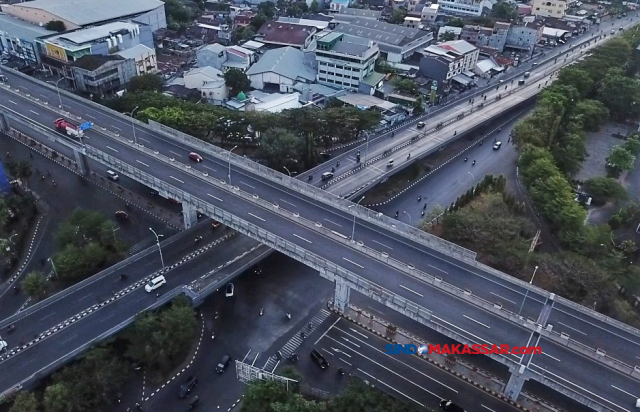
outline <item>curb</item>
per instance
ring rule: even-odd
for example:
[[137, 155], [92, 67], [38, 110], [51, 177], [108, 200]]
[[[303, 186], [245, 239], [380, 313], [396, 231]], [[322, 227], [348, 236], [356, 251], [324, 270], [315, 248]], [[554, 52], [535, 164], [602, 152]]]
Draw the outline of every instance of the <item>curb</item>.
[[41, 223], [43, 218], [48, 215], [41, 215], [36, 223], [33, 235], [31, 240], [29, 244], [28, 250], [23, 263], [19, 268], [17, 273], [13, 276], [6, 282], [9, 287], [16, 282], [18, 278], [22, 275], [27, 265], [29, 264], [31, 255], [33, 251], [33, 247], [38, 233], [39, 227]]
[[[524, 412], [534, 412], [533, 410], [529, 409], [510, 399], [506, 396], [496, 392], [484, 386], [453, 370], [446, 366], [423, 355], [417, 354], [415, 355], [441, 369], [478, 388], [498, 399]], [[399, 343], [394, 340], [366, 325], [352, 318], [337, 311], [328, 302], [327, 307], [328, 310], [344, 319], [356, 324], [366, 330], [394, 344]]]

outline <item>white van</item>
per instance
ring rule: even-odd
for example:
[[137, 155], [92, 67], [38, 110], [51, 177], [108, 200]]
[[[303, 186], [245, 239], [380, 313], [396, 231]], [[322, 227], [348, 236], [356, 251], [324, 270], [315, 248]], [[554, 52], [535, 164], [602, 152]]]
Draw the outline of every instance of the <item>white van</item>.
[[161, 275], [151, 280], [145, 287], [146, 292], [150, 293], [151, 292], [155, 290], [161, 286], [167, 283], [165, 277]]
[[114, 181], [116, 181], [120, 178], [119, 177], [115, 172], [111, 170], [107, 170], [107, 172], [106, 173], [108, 178]]

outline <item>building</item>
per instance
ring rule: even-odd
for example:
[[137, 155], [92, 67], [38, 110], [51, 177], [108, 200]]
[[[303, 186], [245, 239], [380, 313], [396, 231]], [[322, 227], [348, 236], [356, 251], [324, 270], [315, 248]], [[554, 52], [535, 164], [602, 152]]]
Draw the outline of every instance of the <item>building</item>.
[[538, 22], [526, 23], [521, 26], [513, 26], [508, 23], [496, 22], [493, 28], [479, 26], [465, 25], [459, 38], [484, 49], [490, 49], [495, 50], [501, 53], [506, 49], [514, 49], [520, 51], [526, 51], [530, 54], [532, 54], [536, 45], [541, 38], [544, 25]]
[[150, 74], [158, 72], [157, 62], [155, 49], [150, 48], [142, 44], [137, 45], [116, 54], [126, 59], [133, 59], [136, 67], [136, 75]]
[[75, 77], [69, 65], [84, 56], [91, 55], [99, 55], [106, 56], [124, 51], [128, 49], [141, 44], [150, 49], [154, 49], [153, 36], [151, 27], [147, 25], [128, 22], [113, 22], [95, 27], [41, 37], [35, 41], [37, 42], [43, 65], [72, 81]]
[[528, 51], [529, 55], [533, 54], [536, 46], [542, 38], [545, 25], [540, 22], [532, 22], [534, 23], [529, 23], [519, 26], [512, 26], [509, 31], [506, 42], [506, 47], [508, 48]]
[[241, 92], [234, 98], [229, 99], [225, 102], [225, 106], [229, 108], [241, 111], [253, 111], [260, 112], [264, 111], [273, 113], [277, 113], [289, 109], [299, 108], [303, 105], [300, 102], [300, 94], [296, 92], [288, 94], [273, 93], [269, 94], [258, 91], [254, 91], [249, 94]]
[[121, 56], [115, 55], [86, 55], [70, 63], [73, 75], [73, 85], [76, 90], [98, 96], [104, 96], [111, 95], [125, 88], [131, 78], [136, 75], [136, 69], [134, 59], [126, 59]]
[[415, 7], [414, 13], [419, 13], [421, 20], [425, 23], [430, 24], [434, 24], [438, 16], [439, 10], [439, 4], [425, 3], [427, 4], [420, 4]]
[[43, 25], [53, 20], [62, 21], [68, 31], [112, 22], [132, 19], [139, 23], [149, 25], [153, 31], [167, 27], [167, 25], [163, 1], [157, 0], [69, 0], [36, 0], [8, 5], [2, 4], [2, 11], [7, 14], [37, 25]]
[[438, 0], [439, 12], [453, 15], [466, 16], [472, 16], [479, 17], [491, 11], [493, 6], [498, 0]]
[[289, 17], [279, 17], [277, 22], [282, 23], [286, 23], [306, 26], [310, 26], [315, 27], [319, 32], [327, 28], [329, 24], [329, 21], [323, 20], [318, 20], [308, 19]]
[[371, 40], [334, 31], [320, 33], [310, 49], [315, 51], [316, 59], [318, 66], [318, 72], [317, 79], [318, 83], [347, 90], [366, 92], [361, 87], [360, 83], [365, 83], [361, 85], [366, 89], [367, 94], [372, 94], [377, 87], [378, 79], [381, 75], [375, 72], [375, 63], [380, 54], [378, 46]]
[[466, 86], [474, 75], [473, 71], [477, 63], [479, 55], [479, 49], [464, 40], [456, 40], [430, 46], [424, 50], [425, 57], [420, 60], [420, 72], [424, 75], [440, 83], [454, 81]]
[[532, 14], [537, 17], [546, 17], [563, 18], [565, 15], [569, 7], [569, 2], [562, 0], [534, 0], [532, 4]]
[[312, 40], [314, 35], [318, 31], [315, 27], [274, 21], [266, 21], [260, 28], [254, 40], [267, 44], [281, 46], [289, 46], [301, 49], [308, 47]]
[[454, 40], [456, 40], [460, 38], [463, 30], [464, 29], [456, 26], [444, 26], [439, 29], [438, 34], [438, 41], [442, 41], [443, 36], [447, 33], [452, 33], [454, 37], [453, 41]]
[[429, 32], [422, 30], [395, 25], [371, 19], [340, 14], [336, 14], [335, 20], [332, 24], [335, 31], [353, 36], [365, 38], [376, 43], [379, 47], [381, 56], [388, 61], [399, 63], [413, 56], [415, 52], [421, 50], [433, 41], [433, 35]]
[[418, 17], [414, 17], [409, 16], [405, 17], [403, 25], [406, 27], [419, 29], [422, 27], [422, 23], [420, 18]]
[[246, 72], [249, 68], [257, 59], [256, 53], [252, 50], [238, 46], [230, 46], [226, 47], [219, 44], [210, 44], [201, 48], [196, 51], [197, 67], [213, 67], [223, 72], [233, 68]]
[[225, 82], [223, 73], [219, 70], [213, 67], [208, 66], [193, 69], [183, 74], [184, 82], [184, 87], [188, 89], [195, 89], [199, 91], [202, 98], [207, 100], [210, 104], [221, 105], [228, 97], [228, 89]]
[[316, 79], [317, 71], [314, 64], [308, 60], [311, 56], [304, 57], [306, 53], [292, 47], [286, 47], [267, 51], [261, 56], [260, 60], [251, 67], [246, 73], [251, 82], [251, 86], [255, 89], [261, 90], [270, 86], [275, 86], [280, 92], [289, 93], [294, 91], [294, 86], [299, 83], [313, 83]]
[[0, 14], [0, 51], [20, 60], [26, 64], [40, 64], [40, 55], [36, 43], [37, 38], [55, 33], [37, 25], [20, 20], [12, 16], [5, 14]]
[[352, 8], [343, 8], [339, 14], [352, 16], [356, 17], [367, 18], [376, 20], [380, 20], [382, 16], [382, 11], [362, 9]]
[[339, 13], [344, 9], [348, 9], [351, 4], [351, 0], [331, 0], [329, 4], [329, 7], [327, 11], [330, 13]]

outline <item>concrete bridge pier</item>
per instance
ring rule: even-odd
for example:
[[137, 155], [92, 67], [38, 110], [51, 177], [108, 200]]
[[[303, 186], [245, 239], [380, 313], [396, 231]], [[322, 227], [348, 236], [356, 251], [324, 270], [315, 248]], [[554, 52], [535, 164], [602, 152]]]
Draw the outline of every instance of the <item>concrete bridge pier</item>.
[[0, 130], [4, 132], [8, 132], [10, 130], [10, 126], [9, 121], [4, 114], [5, 113], [0, 113]]
[[185, 202], [182, 202], [182, 211], [184, 224], [186, 230], [197, 224], [197, 216], [198, 212], [194, 207]]
[[78, 166], [78, 170], [77, 170], [81, 175], [85, 176], [87, 175], [89, 170], [88, 168], [86, 156], [84, 154], [79, 148], [74, 148], [73, 151], [77, 166]]
[[511, 374], [509, 380], [505, 386], [503, 394], [512, 400], [517, 399], [521, 392], [524, 384], [528, 379], [526, 365], [519, 365], [514, 369], [510, 370]]
[[338, 277], [336, 280], [334, 304], [334, 308], [341, 313], [344, 313], [349, 303], [350, 293], [350, 288], [348, 282], [344, 279]]

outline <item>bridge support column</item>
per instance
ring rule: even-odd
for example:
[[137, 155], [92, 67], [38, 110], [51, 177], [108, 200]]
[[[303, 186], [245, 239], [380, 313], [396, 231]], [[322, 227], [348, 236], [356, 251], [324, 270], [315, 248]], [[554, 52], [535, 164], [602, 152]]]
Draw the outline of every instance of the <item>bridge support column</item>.
[[0, 130], [4, 132], [8, 132], [10, 130], [10, 126], [9, 121], [4, 114], [0, 114]]
[[509, 379], [504, 389], [504, 395], [513, 400], [517, 399], [522, 390], [523, 385], [528, 378], [525, 375], [526, 368], [525, 365], [518, 365], [517, 369], [511, 370], [511, 374]]
[[184, 202], [182, 204], [182, 211], [185, 228], [186, 229], [190, 228], [197, 223], [197, 210], [192, 206]]
[[82, 174], [83, 175], [87, 175], [88, 173], [88, 168], [87, 164], [86, 157], [79, 149], [73, 149], [73, 150], [76, 161], [78, 168], [78, 173]]
[[350, 293], [350, 288], [346, 280], [342, 278], [337, 278], [336, 281], [334, 303], [334, 308], [340, 312], [340, 313], [344, 313], [349, 303]]

